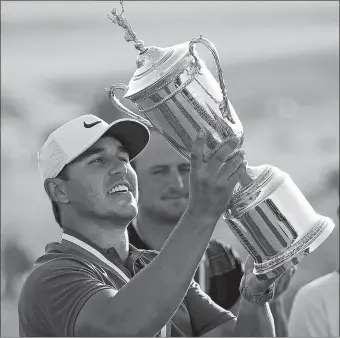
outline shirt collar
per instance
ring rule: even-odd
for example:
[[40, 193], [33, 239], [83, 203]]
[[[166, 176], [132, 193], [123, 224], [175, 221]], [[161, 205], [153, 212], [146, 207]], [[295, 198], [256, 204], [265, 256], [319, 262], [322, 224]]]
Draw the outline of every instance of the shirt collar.
[[[115, 263], [117, 263], [121, 266], [127, 265], [128, 264], [124, 264], [119, 255], [114, 247], [109, 247], [111, 248], [104, 249], [98, 246], [98, 245], [87, 238], [80, 233], [76, 231], [66, 228], [64, 228], [63, 231], [64, 233], [74, 237], [78, 239], [87, 244], [96, 250], [109, 260]], [[129, 256], [128, 261], [131, 255], [134, 259], [134, 257], [139, 256], [140, 252], [140, 250], [139, 250], [133, 246], [134, 245], [129, 244]]]

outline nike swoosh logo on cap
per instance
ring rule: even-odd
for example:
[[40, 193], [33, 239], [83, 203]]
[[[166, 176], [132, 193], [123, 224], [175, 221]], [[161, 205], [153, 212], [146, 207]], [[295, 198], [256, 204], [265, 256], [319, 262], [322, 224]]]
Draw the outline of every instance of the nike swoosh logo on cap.
[[91, 128], [96, 125], [100, 123], [101, 123], [101, 121], [97, 121], [93, 123], [89, 123], [89, 124], [85, 122], [84, 123], [84, 127], [87, 128]]

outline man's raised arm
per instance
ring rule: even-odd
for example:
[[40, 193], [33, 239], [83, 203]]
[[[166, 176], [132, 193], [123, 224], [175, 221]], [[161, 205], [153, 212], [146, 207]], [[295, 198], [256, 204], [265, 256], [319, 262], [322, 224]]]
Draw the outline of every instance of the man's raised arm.
[[75, 336], [154, 336], [171, 318], [185, 296], [193, 276], [202, 257], [219, 218], [229, 204], [238, 175], [245, 171], [245, 166], [243, 162], [244, 152], [225, 162], [230, 152], [229, 148], [221, 148], [207, 163], [203, 163], [203, 148], [205, 141], [205, 135], [200, 134], [193, 147], [191, 164], [190, 183], [190, 199], [188, 207], [180, 221], [156, 258], [118, 292], [108, 289], [99, 291], [89, 298], [80, 311], [75, 324]]

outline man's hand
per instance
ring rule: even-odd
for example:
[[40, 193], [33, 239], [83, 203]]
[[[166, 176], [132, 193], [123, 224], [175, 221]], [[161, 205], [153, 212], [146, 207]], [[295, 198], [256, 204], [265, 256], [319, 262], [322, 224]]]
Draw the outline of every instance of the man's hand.
[[249, 293], [253, 295], [260, 295], [266, 292], [269, 288], [281, 275], [276, 276], [270, 279], [262, 280], [258, 279], [258, 277], [253, 273], [253, 269], [254, 261], [250, 255], [248, 255], [248, 256], [245, 263], [245, 286]]
[[255, 295], [262, 294], [275, 282], [274, 293], [274, 298], [278, 298], [288, 287], [290, 283], [291, 279], [295, 272], [297, 268], [295, 266], [291, 268], [287, 271], [270, 279], [266, 280], [259, 280], [253, 273], [253, 266], [254, 262], [251, 256], [249, 254], [245, 263], [245, 285], [247, 289], [250, 293]]
[[226, 161], [230, 153], [230, 147], [224, 146], [218, 150], [207, 163], [203, 163], [203, 150], [206, 137], [204, 133], [200, 132], [197, 139], [193, 145], [191, 159], [190, 186], [190, 198], [188, 210], [195, 214], [202, 214], [202, 216], [218, 220], [222, 213], [228, 208], [233, 192], [235, 186], [238, 180], [238, 176], [244, 174], [246, 167], [244, 160], [245, 151], [241, 151], [234, 157]]

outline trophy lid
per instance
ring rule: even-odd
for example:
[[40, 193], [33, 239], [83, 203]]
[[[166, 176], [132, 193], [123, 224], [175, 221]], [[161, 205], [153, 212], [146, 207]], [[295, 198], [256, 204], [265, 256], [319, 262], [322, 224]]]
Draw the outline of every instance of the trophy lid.
[[147, 47], [146, 51], [138, 55], [137, 60], [137, 68], [132, 77], [128, 85], [129, 88], [124, 97], [134, 101], [143, 99], [144, 95], [142, 94], [145, 92], [152, 93], [156, 91], [164, 85], [168, 81], [176, 76], [186, 68], [188, 60], [187, 60], [186, 56], [190, 58], [189, 49], [189, 42], [166, 48], [161, 48], [153, 46]]
[[125, 41], [135, 41], [135, 47], [139, 52], [136, 63], [137, 67], [128, 85], [128, 90], [125, 94], [124, 97], [134, 101], [139, 101], [143, 99], [156, 91], [173, 78], [182, 72], [193, 59], [189, 52], [189, 42], [187, 42], [170, 47], [165, 48], [155, 47], [157, 46], [144, 47], [144, 42], [138, 39], [132, 28], [130, 23], [123, 17], [124, 8], [123, 7], [123, 1], [120, 1], [122, 8], [122, 13], [118, 15], [115, 8], [108, 17], [112, 21], [125, 29]]

